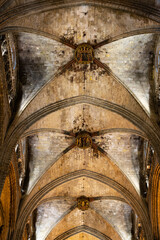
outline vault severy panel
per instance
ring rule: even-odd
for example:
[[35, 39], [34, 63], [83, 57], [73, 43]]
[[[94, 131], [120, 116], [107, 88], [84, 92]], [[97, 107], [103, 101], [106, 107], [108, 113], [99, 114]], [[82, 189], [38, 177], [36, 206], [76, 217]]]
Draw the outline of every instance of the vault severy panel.
[[35, 184], [39, 178], [46, 170], [50, 166], [56, 161], [59, 156], [59, 155], [63, 154], [63, 151], [70, 146], [73, 142], [73, 138], [69, 136], [58, 133], [50, 132], [40, 132], [42, 133], [38, 133], [35, 135], [28, 137], [28, 152], [29, 170], [30, 168], [29, 175], [29, 180], [27, 192], [31, 192], [30, 191]]
[[59, 68], [61, 66], [65, 65], [72, 58], [73, 54], [73, 50], [65, 45], [62, 44], [54, 40], [49, 39], [35, 34], [27, 33], [22, 32], [17, 35], [18, 46], [19, 58], [19, 74], [20, 80], [22, 87], [22, 98], [19, 111], [23, 110], [28, 103], [47, 82], [55, 75]]
[[132, 227], [131, 216], [131, 211], [132, 211], [131, 207], [127, 204], [126, 203], [115, 200], [109, 201], [111, 200], [99, 200], [91, 203], [91, 207], [99, 214], [111, 224], [117, 231], [124, 240], [131, 240], [132, 238], [131, 231]]
[[[52, 190], [43, 197], [42, 201], [45, 199], [56, 197], [66, 197], [77, 198], [84, 195], [85, 196], [92, 198], [93, 197], [102, 197], [111, 198], [109, 197], [122, 198], [123, 200], [123, 196], [114, 189], [108, 186], [103, 183], [96, 181], [96, 180], [85, 177], [82, 177], [75, 180], [71, 180], [69, 183], [65, 183], [55, 189]], [[94, 189], [93, 187], [94, 185]]]
[[124, 128], [138, 130], [138, 128], [133, 124], [129, 121], [121, 116], [111, 111], [95, 106], [87, 104], [79, 104], [74, 106], [73, 106], [65, 108], [66, 109], [59, 110], [46, 116], [31, 126], [28, 130], [29, 131], [34, 130], [32, 129], [47, 128], [51, 128], [62, 129], [64, 130], [78, 132], [80, 129], [85, 130], [90, 132], [99, 131], [103, 129], [119, 128]]
[[69, 212], [70, 212], [70, 208], [74, 205], [74, 202], [73, 201], [61, 200], [52, 200], [52, 202], [47, 202], [41, 205], [37, 208], [37, 212], [36, 231], [36, 239], [39, 240], [45, 240], [48, 234], [55, 225]]
[[98, 145], [100, 147], [105, 151], [107, 155], [111, 157], [111, 158], [119, 167], [126, 175], [130, 180], [140, 194], [140, 167], [139, 150], [143, 151], [142, 146], [142, 140], [139, 136], [133, 135], [126, 133], [109, 133], [100, 136], [94, 137], [95, 141]]
[[101, 48], [97, 50], [97, 56], [101, 61], [109, 66], [113, 72], [130, 90], [137, 98], [141, 103], [146, 110], [150, 113], [150, 91], [151, 91], [150, 87], [150, 83], [152, 71], [153, 59], [153, 55], [155, 44], [155, 34], [142, 34], [138, 35], [119, 40], [101, 47]]

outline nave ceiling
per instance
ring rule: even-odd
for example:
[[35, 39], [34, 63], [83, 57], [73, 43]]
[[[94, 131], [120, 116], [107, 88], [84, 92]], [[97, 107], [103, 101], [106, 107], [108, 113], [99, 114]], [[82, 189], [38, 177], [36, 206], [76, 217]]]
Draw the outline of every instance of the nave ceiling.
[[[160, 207], [158, 195], [159, 169], [159, 145], [160, 141], [159, 120], [159, 53], [160, 39], [158, 2], [152, 1], [145, 2], [119, 1], [53, 1], [2, 1], [0, 11], [1, 55], [1, 81], [3, 78], [3, 93], [0, 97], [3, 120], [0, 124], [3, 128], [1, 143], [1, 180], [4, 185], [2, 191], [0, 205], [0, 224], [3, 228], [0, 233], [4, 239], [14, 239], [59, 240], [63, 239], [72, 240], [95, 240], [99, 239], [116, 240], [128, 240], [139, 239], [144, 240], [159, 239], [160, 229], [160, 220], [156, 209]], [[12, 213], [5, 203], [5, 192], [11, 196], [10, 201], [14, 207]], [[16, 192], [13, 202], [12, 191]], [[14, 180], [17, 186], [11, 186]], [[12, 165], [7, 172], [11, 160]], [[7, 228], [12, 225], [11, 231]], [[13, 215], [15, 219], [12, 224]]]

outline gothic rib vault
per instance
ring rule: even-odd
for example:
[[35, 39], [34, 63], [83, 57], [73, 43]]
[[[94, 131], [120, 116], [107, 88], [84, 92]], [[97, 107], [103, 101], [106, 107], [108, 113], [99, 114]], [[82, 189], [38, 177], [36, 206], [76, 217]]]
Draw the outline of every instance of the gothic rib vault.
[[160, 186], [159, 182], [160, 168], [160, 123], [159, 119], [160, 85], [159, 79], [160, 39], [160, 20], [159, 1], [104, 0], [100, 1], [68, 0], [46, 1], [2, 0], [0, 4], [0, 120], [0, 187], [1, 191], [0, 206], [0, 240], [60, 240], [64, 239], [71, 240], [156, 240], [160, 239]]

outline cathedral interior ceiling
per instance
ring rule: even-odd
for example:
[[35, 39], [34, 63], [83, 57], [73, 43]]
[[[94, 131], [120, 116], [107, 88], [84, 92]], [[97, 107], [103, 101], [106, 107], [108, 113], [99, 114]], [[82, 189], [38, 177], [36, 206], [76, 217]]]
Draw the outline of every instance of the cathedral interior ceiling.
[[[114, 103], [123, 106], [134, 113], [138, 113], [141, 118], [146, 118], [146, 114], [126, 88], [125, 88], [118, 82], [106, 73], [103, 69], [96, 67], [96, 65], [90, 66], [96, 69], [95, 70], [85, 69], [79, 69], [76, 63], [70, 70], [66, 70], [66, 72], [61, 75], [54, 78], [41, 90], [29, 104], [24, 111], [20, 115], [21, 120], [28, 116], [34, 112], [47, 106], [48, 105], [57, 101], [61, 101], [67, 98], [72, 100], [71, 98], [81, 95], [94, 97]], [[41, 101], [41, 96], [43, 96], [43, 101]]]
[[[95, 51], [95, 58], [98, 58], [103, 63], [107, 64], [111, 71], [109, 75], [113, 73], [116, 80], [126, 86], [127, 90], [136, 97], [148, 114], [151, 114], [149, 92], [152, 91], [150, 84], [150, 76], [152, 72], [153, 54], [156, 36], [152, 34], [145, 34], [129, 37], [106, 45], [99, 48]], [[73, 49], [66, 46], [53, 40], [48, 39], [44, 37], [27, 33], [19, 33], [17, 37], [18, 50], [19, 54], [20, 76], [22, 88], [22, 98], [19, 111], [21, 112], [27, 104], [47, 82], [54, 79], [54, 75], [60, 74], [60, 67], [65, 66], [66, 63], [74, 57]], [[111, 81], [109, 76], [106, 77], [107, 73], [106, 69], [99, 69], [99, 67], [95, 65], [88, 69], [80, 68], [74, 64], [69, 72], [63, 74], [63, 76], [70, 85], [74, 82], [76, 83], [72, 88], [73, 95], [92, 94], [87, 90], [93, 87], [90, 86], [96, 84], [96, 89], [98, 89], [98, 82], [105, 78], [104, 83], [107, 87], [111, 95], [114, 96], [110, 90], [111, 87], [117, 90], [117, 92], [121, 92], [122, 86], [116, 87], [115, 81]], [[63, 94], [67, 97], [65, 93], [62, 94], [63, 88], [59, 94], [62, 100]], [[110, 87], [106, 83], [107, 80], [111, 82]], [[104, 94], [101, 90], [100, 92], [101, 98]], [[56, 82], [63, 81], [60, 79], [56, 79]], [[83, 41], [87, 41], [89, 40], [84, 38]], [[116, 100], [120, 100], [117, 96]], [[111, 102], [115, 102], [113, 98]], [[75, 40], [77, 45], [79, 43]], [[122, 101], [126, 100], [124, 97]], [[75, 32], [73, 36], [74, 39]], [[106, 89], [104, 88], [104, 93]]]
[[[29, 165], [29, 179], [27, 188], [27, 192], [30, 192], [30, 190], [45, 171], [57, 161], [60, 157], [64, 155], [74, 147], [76, 141], [74, 136], [70, 136], [69, 132], [68, 135], [51, 131], [51, 132], [46, 131], [42, 131], [34, 135], [29, 136], [21, 141], [21, 147], [24, 153], [22, 159], [24, 159], [24, 165]], [[134, 184], [138, 192], [140, 191], [140, 186], [139, 188], [140, 180], [141, 156], [140, 151], [143, 140], [141, 137], [132, 134], [115, 132], [116, 133], [108, 133], [93, 137], [93, 141], [97, 148], [97, 153], [92, 152], [95, 156], [98, 155], [98, 151], [102, 151], [107, 156], [119, 167]], [[27, 153], [24, 151], [27, 143]], [[72, 158], [75, 159], [79, 157], [73, 156]], [[25, 173], [23, 171], [22, 175], [24, 178]], [[147, 141], [144, 146], [147, 148]]]
[[[133, 186], [129, 182], [126, 178], [119, 170], [119, 169], [110, 162], [110, 160], [105, 157], [98, 157], [98, 161], [95, 162], [94, 158], [91, 153], [86, 153], [87, 149], [85, 152], [81, 152], [85, 150], [78, 149], [80, 150], [78, 152], [75, 148], [65, 155], [55, 164], [48, 170], [37, 185], [32, 191], [29, 196], [24, 199], [24, 204], [22, 204], [24, 209], [28, 209], [27, 205], [29, 206], [37, 194], [40, 198], [40, 192], [42, 192], [45, 187], [49, 184], [50, 186], [50, 182], [55, 180], [65, 175], [71, 171], [71, 173], [81, 169], [89, 170], [92, 175], [92, 171], [102, 174], [102, 176], [106, 176], [122, 185], [127, 189], [133, 194], [135, 199], [140, 202], [140, 200]], [[46, 201], [50, 201], [53, 205], [55, 207], [56, 200], [53, 196], [57, 195], [58, 200], [58, 204], [63, 204], [64, 200], [63, 197], [65, 198], [67, 195], [67, 200], [72, 203], [77, 194], [79, 195], [84, 195], [90, 198], [90, 193], [91, 185], [93, 184], [93, 180], [87, 181], [84, 177], [78, 181], [77, 184], [68, 182], [69, 187], [65, 186], [58, 190], [59, 186], [56, 189], [57, 194], [53, 192], [48, 195], [46, 193]], [[111, 199], [111, 194], [117, 198], [118, 196], [117, 194], [113, 195], [114, 191], [112, 190], [108, 192], [107, 188], [102, 188], [100, 192], [100, 187], [99, 183], [96, 190], [96, 183], [94, 186], [94, 192], [92, 193], [91, 200], [92, 202], [98, 198], [101, 202], [106, 201], [105, 198], [109, 197], [108, 201], [114, 202]], [[103, 162], [105, 161], [108, 172], [103, 169], [98, 169], [98, 166], [102, 166]], [[70, 192], [76, 194], [70, 200]], [[72, 163], [73, 160], [73, 155], [75, 160], [74, 167]], [[128, 218], [132, 217], [129, 212]], [[89, 159], [85, 160], [87, 155]], [[57, 219], [61, 218], [61, 214]], [[49, 211], [52, 210], [50, 206]], [[102, 211], [104, 213], [104, 206]], [[46, 213], [45, 215], [47, 218], [48, 216]], [[128, 230], [121, 230], [125, 232]], [[99, 209], [97, 209], [97, 210], [99, 214]], [[128, 235], [128, 239], [132, 239], [129, 237]], [[101, 197], [101, 192], [102, 190], [102, 195]], [[43, 197], [43, 202], [45, 199]], [[52, 223], [54, 221], [49, 221]], [[73, 190], [75, 187], [75, 191]], [[59, 171], [56, 170], [59, 169]], [[63, 207], [60, 208], [63, 209]], [[97, 156], [96, 159], [97, 161]]]
[[[121, 238], [111, 225], [111, 224], [106, 221], [102, 216], [96, 213], [93, 209], [89, 208], [87, 211], [83, 212], [76, 208], [64, 217], [62, 221], [57, 224], [50, 232], [47, 238], [45, 239], [49, 240], [53, 238], [53, 235], [57, 240], [60, 235], [61, 237], [63, 233], [70, 229], [75, 228], [79, 226], [87, 226], [91, 228], [93, 228], [106, 236], [107, 236], [105, 239], [109, 239], [108, 238], [114, 240], [119, 239], [117, 240], [121, 239]], [[66, 222], [66, 229], [64, 230], [63, 226]], [[94, 226], [94, 221], [96, 221], [96, 226]], [[77, 219], [77, 215], [79, 216]], [[99, 239], [101, 238], [99, 237], [98, 237]]]
[[[90, 150], [85, 150], [84, 154], [83, 155], [83, 150], [78, 150], [74, 147], [73, 149], [69, 151], [64, 155], [55, 163], [49, 168], [47, 172], [42, 175], [40, 179], [37, 177], [40, 180], [36, 186], [34, 183], [35, 187], [32, 191], [30, 195], [34, 195], [39, 189], [39, 186], [41, 186], [40, 188], [42, 188], [51, 181], [57, 178], [59, 178], [66, 174], [81, 170], [86, 169], [92, 172], [96, 172], [113, 179], [121, 184], [127, 188], [132, 190], [132, 194], [136, 195], [138, 194], [131, 183], [129, 183], [129, 181], [125, 175], [119, 169], [108, 157], [101, 153], [98, 154], [98, 157], [94, 155], [94, 150], [88, 151]], [[111, 172], [107, 172], [104, 168], [99, 167], [105, 164], [106, 166], [110, 171]], [[77, 159], [76, 160], [75, 166], [72, 166], [73, 159]], [[57, 166], [60, 170], [61, 171], [57, 172], [56, 173]], [[88, 156], [86, 160], [85, 156]], [[67, 163], [67, 167], [66, 169], [66, 165]], [[39, 168], [40, 170], [40, 165]]]
[[[18, 97], [19, 105], [16, 109], [15, 119], [11, 125], [8, 139], [17, 128], [17, 144], [14, 148], [17, 155], [19, 167], [19, 181], [22, 197], [21, 206], [17, 220], [17, 226], [13, 240], [20, 239], [23, 233], [27, 221], [34, 217], [34, 225], [37, 240], [51, 239], [86, 240], [106, 239], [111, 240], [132, 240], [133, 224], [133, 217], [143, 228], [146, 240], [151, 240], [151, 227], [146, 205], [146, 199], [149, 182], [149, 177], [144, 182], [144, 175], [149, 176], [150, 166], [150, 155], [154, 155], [154, 147], [150, 136], [151, 132], [159, 138], [153, 106], [153, 77], [154, 51], [158, 51], [159, 37], [158, 22], [127, 12], [101, 6], [94, 6], [85, 4], [46, 10], [22, 16], [12, 17], [13, 8], [24, 4], [24, 8], [27, 8], [26, 1], [21, 0], [9, 1], [11, 10], [6, 22], [1, 21], [3, 36], [7, 36], [9, 28], [15, 38], [15, 44], [13, 49], [17, 48], [13, 62], [18, 70], [20, 92]], [[88, 53], [83, 57], [88, 64], [82, 64], [77, 60], [79, 55], [77, 46], [84, 43], [89, 44], [82, 46], [80, 54], [82, 54], [83, 48], [93, 48], [88, 58]], [[27, 6], [32, 6], [33, 0], [29, 0]], [[55, 109], [46, 110], [55, 103]], [[1, 4], [5, 9], [5, 0]], [[66, 105], [60, 107], [64, 100]], [[147, 127], [152, 130], [147, 133]], [[119, 113], [116, 107], [120, 107]], [[158, 73], [156, 77], [158, 84]], [[40, 110], [42, 114], [38, 117]], [[89, 57], [94, 59], [89, 61]], [[144, 169], [147, 165], [148, 170]]]
[[[97, 200], [90, 203], [90, 207], [91, 211], [89, 211], [89, 214], [94, 213], [97, 217], [97, 218], [101, 219], [101, 217], [111, 225], [111, 227], [115, 228], [121, 237], [125, 239], [130, 239], [131, 229], [132, 225], [131, 220], [131, 208], [126, 203], [118, 201], [119, 200]], [[76, 213], [81, 216], [80, 217], [80, 221], [82, 222], [82, 226], [88, 224], [85, 218], [84, 214], [78, 214], [79, 210], [73, 210], [76, 209], [76, 204], [73, 202], [65, 200], [63, 201], [62, 201], [57, 200], [50, 202], [40, 205], [37, 209], [37, 228], [38, 230], [37, 239], [43, 240], [48, 234], [53, 229], [56, 224], [58, 224], [63, 217], [66, 218], [66, 222], [67, 222], [67, 218], [70, 218], [76, 215]], [[123, 211], [124, 215], [121, 215]], [[119, 215], [120, 215], [122, 216], [120, 218]], [[106, 230], [106, 234], [107, 236], [107, 232]], [[51, 214], [48, 213], [50, 212]], [[47, 216], [50, 215], [49, 217]]]

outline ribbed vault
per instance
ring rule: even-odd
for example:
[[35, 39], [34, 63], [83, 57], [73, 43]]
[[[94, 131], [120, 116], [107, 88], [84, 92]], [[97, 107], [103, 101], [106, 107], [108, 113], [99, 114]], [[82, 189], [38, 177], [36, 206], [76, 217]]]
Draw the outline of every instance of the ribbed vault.
[[[3, 129], [0, 159], [3, 166], [0, 170], [1, 189], [2, 193], [0, 201], [0, 234], [13, 240], [46, 240], [82, 240], [131, 240], [135, 239], [146, 240], [158, 239], [160, 219], [157, 213], [159, 209], [159, 170], [160, 137], [159, 124], [159, 27], [160, 17], [156, 2], [150, 1], [93, 1], [37, 1], [3, 1], [0, 5], [0, 43], [1, 47], [0, 68], [0, 80], [3, 80], [0, 86], [0, 108], [3, 114], [8, 109], [4, 119], [0, 123], [0, 130]], [[5, 217], [5, 209], [10, 200], [14, 208], [10, 207]], [[10, 198], [5, 202], [5, 195], [8, 191]], [[10, 229], [6, 228], [6, 221]]]

